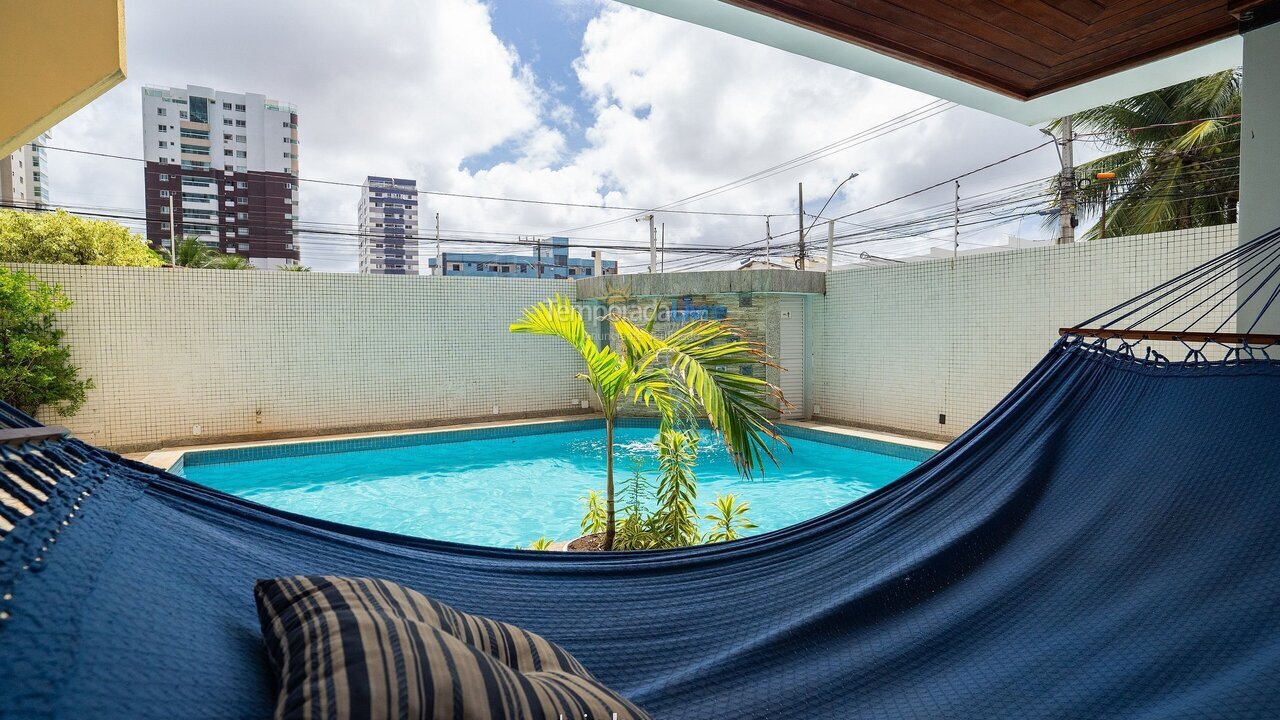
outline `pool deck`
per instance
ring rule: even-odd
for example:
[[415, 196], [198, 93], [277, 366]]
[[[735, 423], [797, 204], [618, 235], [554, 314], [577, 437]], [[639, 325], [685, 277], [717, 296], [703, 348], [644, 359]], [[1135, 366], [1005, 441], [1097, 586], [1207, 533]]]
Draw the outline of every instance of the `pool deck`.
[[[532, 419], [509, 420], [404, 429], [400, 430], [312, 436], [273, 440], [186, 446], [165, 448], [147, 453], [131, 453], [124, 456], [166, 470], [170, 469], [188, 452], [297, 444], [325, 441], [333, 441], [434, 433], [495, 427], [505, 427], [535, 425], [596, 418], [601, 416], [576, 414]], [[808, 428], [813, 430], [920, 448], [935, 451], [945, 447], [944, 443], [888, 433], [817, 422], [792, 420], [782, 420], [779, 424]]]

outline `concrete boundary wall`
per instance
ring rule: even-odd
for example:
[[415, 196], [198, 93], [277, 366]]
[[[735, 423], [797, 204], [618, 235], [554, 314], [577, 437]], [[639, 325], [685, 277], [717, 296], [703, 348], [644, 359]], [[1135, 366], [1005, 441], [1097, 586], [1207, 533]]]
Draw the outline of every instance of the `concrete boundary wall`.
[[[1057, 246], [975, 255], [881, 267], [835, 271], [827, 276], [825, 297], [815, 303], [810, 325], [813, 371], [810, 413], [822, 420], [943, 439], [953, 438], [975, 422], [1016, 384], [1056, 341], [1058, 328], [1075, 324], [1237, 246], [1237, 226], [1228, 225]], [[1233, 301], [1204, 322], [1215, 327]]]
[[76, 363], [97, 383], [82, 411], [70, 419], [44, 415], [44, 421], [65, 424], [86, 441], [121, 451], [239, 439], [280, 437], [582, 412], [588, 389], [572, 377], [582, 368], [570, 347], [552, 338], [510, 334], [507, 329], [525, 307], [558, 293], [573, 295], [572, 281], [100, 267], [66, 266], [12, 266], [61, 285], [75, 304], [61, 319]]

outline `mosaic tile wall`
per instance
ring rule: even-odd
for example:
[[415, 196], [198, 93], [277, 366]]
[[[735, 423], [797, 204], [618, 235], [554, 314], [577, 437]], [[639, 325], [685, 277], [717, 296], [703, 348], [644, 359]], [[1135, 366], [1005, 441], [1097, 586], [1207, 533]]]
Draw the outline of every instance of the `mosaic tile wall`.
[[122, 451], [232, 439], [419, 426], [473, 419], [581, 413], [586, 387], [572, 377], [582, 369], [573, 350], [552, 338], [509, 334], [508, 327], [525, 307], [557, 293], [573, 295], [571, 280], [406, 277], [336, 274], [52, 266], [24, 266], [43, 280], [60, 283], [76, 305], [62, 319], [75, 361], [97, 383], [82, 411], [72, 418], [43, 418], [70, 427], [81, 439]]
[[[826, 299], [812, 304], [810, 341], [812, 349], [811, 412], [816, 418], [943, 439], [953, 438], [978, 419], [1013, 387], [1057, 339], [1059, 327], [1071, 326], [1237, 246], [1236, 225], [997, 253], [873, 268], [839, 271], [828, 275]], [[1226, 315], [1230, 301], [1198, 327], [1212, 328]], [[1169, 309], [1166, 318], [1185, 308], [1186, 304]]]

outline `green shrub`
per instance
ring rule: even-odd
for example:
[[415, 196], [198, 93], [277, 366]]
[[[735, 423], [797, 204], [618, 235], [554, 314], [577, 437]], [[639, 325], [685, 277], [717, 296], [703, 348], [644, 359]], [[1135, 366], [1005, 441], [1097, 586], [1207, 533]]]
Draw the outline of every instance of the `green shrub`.
[[0, 399], [29, 414], [33, 414], [43, 407], [50, 406], [61, 416], [72, 416], [83, 404], [87, 391], [93, 388], [93, 380], [79, 378], [79, 369], [70, 362], [70, 349], [62, 344], [64, 331], [56, 327], [56, 315], [70, 307], [71, 302], [57, 285], [50, 285], [24, 272], [0, 269]]
[[712, 521], [712, 530], [705, 536], [705, 541], [709, 543], [728, 541], [740, 538], [743, 531], [759, 527], [749, 520], [746, 515], [750, 508], [750, 502], [737, 502], [733, 494], [717, 495], [716, 501], [710, 505], [715, 512], [702, 516], [707, 520]]
[[600, 493], [595, 490], [589, 490], [587, 494], [579, 498], [586, 504], [587, 510], [580, 524], [582, 534], [594, 534], [604, 532], [607, 524], [607, 512], [604, 501]]
[[164, 264], [162, 258], [147, 246], [142, 238], [129, 232], [127, 228], [115, 222], [85, 219], [60, 210], [53, 212], [25, 212], [14, 210], [0, 210], [0, 263], [21, 263], [158, 267]]
[[[540, 537], [529, 545], [526, 549], [538, 551], [544, 551], [549, 549], [554, 540], [544, 537]], [[522, 549], [518, 547], [517, 549]]]

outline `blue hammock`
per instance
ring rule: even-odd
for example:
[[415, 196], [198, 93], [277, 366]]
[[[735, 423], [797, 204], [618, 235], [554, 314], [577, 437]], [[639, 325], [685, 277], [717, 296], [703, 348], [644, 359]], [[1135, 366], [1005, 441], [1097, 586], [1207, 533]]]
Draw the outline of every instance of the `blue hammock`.
[[[1280, 709], [1280, 366], [1263, 357], [1186, 364], [1143, 360], [1078, 337], [1059, 342], [1011, 394], [960, 439], [900, 480], [839, 510], [786, 529], [727, 544], [641, 554], [558, 554], [488, 549], [395, 536], [292, 515], [220, 493], [70, 439], [3, 448], [2, 488], [34, 507], [34, 514], [0, 510], [13, 529], [0, 540], [0, 716], [7, 718], [267, 718], [273, 698], [252, 598], [255, 579], [292, 574], [343, 574], [389, 578], [464, 609], [526, 626], [569, 648], [603, 681], [661, 718], [858, 717], [1022, 718], [1187, 717], [1274, 718]], [[33, 420], [7, 409], [0, 416], [7, 427], [33, 426]]]

